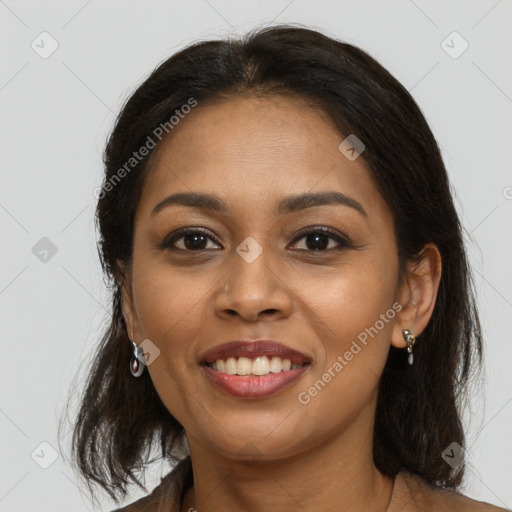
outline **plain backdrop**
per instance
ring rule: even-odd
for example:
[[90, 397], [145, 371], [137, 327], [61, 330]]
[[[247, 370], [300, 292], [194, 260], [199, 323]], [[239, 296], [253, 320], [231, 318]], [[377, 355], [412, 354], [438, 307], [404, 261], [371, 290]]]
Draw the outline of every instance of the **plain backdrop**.
[[[467, 232], [486, 344], [485, 387], [472, 398], [472, 414], [466, 416], [468, 470], [462, 491], [474, 498], [512, 508], [512, 378], [510, 364], [512, 357], [512, 175], [511, 171], [512, 99], [512, 4], [511, 0], [473, 1], [315, 1], [285, 0], [261, 2], [213, 0], [161, 1], [111, 1], [91, 0], [51, 2], [0, 0], [0, 77], [1, 163], [0, 214], [2, 241], [0, 256], [0, 317], [2, 352], [0, 359], [0, 508], [1, 512], [92, 510], [57, 442], [57, 426], [73, 380], [97, 343], [110, 310], [97, 256], [93, 218], [96, 201], [93, 191], [102, 181], [101, 155], [105, 140], [123, 101], [156, 65], [189, 42], [245, 32], [256, 26], [287, 22], [304, 24], [361, 47], [383, 64], [415, 97], [439, 142], [455, 192], [456, 204]], [[156, 464], [147, 475], [150, 490], [170, 468]], [[114, 503], [103, 500], [104, 511], [114, 509]], [[131, 500], [144, 494], [137, 490]], [[69, 442], [69, 426], [64, 441]]]

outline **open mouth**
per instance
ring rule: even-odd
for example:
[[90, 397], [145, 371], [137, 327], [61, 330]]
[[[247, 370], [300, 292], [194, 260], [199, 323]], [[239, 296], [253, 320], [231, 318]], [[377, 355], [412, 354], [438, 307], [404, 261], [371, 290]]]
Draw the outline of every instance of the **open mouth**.
[[290, 371], [302, 368], [310, 364], [309, 362], [305, 361], [301, 363], [294, 363], [289, 359], [276, 356], [269, 357], [265, 356], [260, 356], [251, 358], [250, 357], [229, 357], [225, 359], [218, 359], [213, 362], [205, 362], [204, 364], [217, 371], [228, 375], [251, 376], [262, 376]]

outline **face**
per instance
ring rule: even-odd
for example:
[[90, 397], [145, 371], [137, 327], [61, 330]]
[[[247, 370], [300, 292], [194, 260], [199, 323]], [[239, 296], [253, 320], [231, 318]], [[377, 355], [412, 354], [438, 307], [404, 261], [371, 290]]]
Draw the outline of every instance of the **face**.
[[[360, 157], [351, 161], [337, 148], [344, 139], [324, 115], [298, 98], [236, 97], [196, 107], [173, 131], [155, 156], [136, 212], [133, 259], [123, 291], [124, 315], [137, 343], [149, 339], [157, 355], [147, 368], [158, 393], [170, 413], [185, 427], [189, 441], [198, 440], [220, 455], [239, 459], [248, 446], [255, 446], [260, 458], [275, 459], [298, 454], [363, 422], [365, 435], [372, 435], [366, 427], [375, 410], [378, 381], [384, 367], [399, 308], [399, 269], [392, 215]], [[235, 341], [271, 340], [281, 345], [262, 343], [252, 352], [244, 345], [229, 345], [227, 351], [215, 353], [211, 349]], [[215, 201], [166, 199], [176, 194], [214, 196]], [[205, 353], [227, 362], [207, 366]], [[251, 375], [229, 375], [234, 369]]]

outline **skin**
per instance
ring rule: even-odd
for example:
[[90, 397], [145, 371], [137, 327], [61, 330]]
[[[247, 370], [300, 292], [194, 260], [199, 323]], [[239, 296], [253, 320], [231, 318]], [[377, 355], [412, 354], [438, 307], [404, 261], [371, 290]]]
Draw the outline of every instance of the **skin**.
[[[378, 384], [390, 346], [406, 347], [401, 329], [410, 329], [417, 337], [425, 328], [433, 312], [441, 271], [440, 253], [432, 243], [425, 246], [419, 265], [408, 264], [406, 274], [400, 278], [392, 214], [373, 182], [362, 157], [350, 162], [337, 147], [344, 138], [324, 114], [296, 97], [270, 97], [238, 96], [198, 106], [173, 130], [155, 155], [136, 213], [133, 260], [124, 269], [126, 277], [122, 283], [123, 310], [127, 328], [137, 343], [149, 338], [161, 352], [147, 368], [163, 403], [185, 428], [194, 470], [195, 485], [186, 492], [182, 510], [217, 511], [297, 511], [386, 511], [394, 480], [379, 473], [372, 460], [372, 439]], [[293, 386], [271, 397], [254, 400], [232, 397], [210, 382], [199, 363], [205, 350], [228, 341], [251, 338], [275, 339], [306, 354], [313, 363]], [[389, 311], [396, 301], [402, 307], [349, 363], [307, 404], [299, 403], [298, 394], [309, 389], [351, 346], [358, 335]], [[336, 190], [360, 202], [368, 216], [344, 205], [322, 205], [283, 215], [275, 213], [276, 202], [287, 195]], [[224, 214], [186, 206], [170, 206], [151, 216], [152, 209], [164, 198], [177, 192], [215, 193], [229, 208]], [[183, 227], [201, 227], [209, 233], [196, 250], [186, 249], [184, 237], [174, 240], [175, 248], [157, 248], [165, 236]], [[308, 227], [329, 227], [353, 240], [352, 246], [342, 246], [333, 238], [302, 235], [300, 231]], [[264, 250], [252, 264], [241, 258], [235, 250], [250, 235]]]

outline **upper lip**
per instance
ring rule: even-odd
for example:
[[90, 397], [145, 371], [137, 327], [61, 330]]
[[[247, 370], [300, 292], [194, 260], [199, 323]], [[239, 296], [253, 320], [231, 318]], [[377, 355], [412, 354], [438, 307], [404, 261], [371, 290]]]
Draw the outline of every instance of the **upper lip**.
[[281, 343], [271, 340], [254, 340], [252, 341], [231, 341], [214, 347], [206, 351], [203, 355], [203, 363], [213, 363], [217, 360], [222, 359], [224, 360], [230, 357], [246, 357], [253, 358], [266, 356], [269, 357], [277, 356], [283, 359], [289, 359], [292, 364], [300, 364], [309, 363], [310, 359], [304, 354]]

